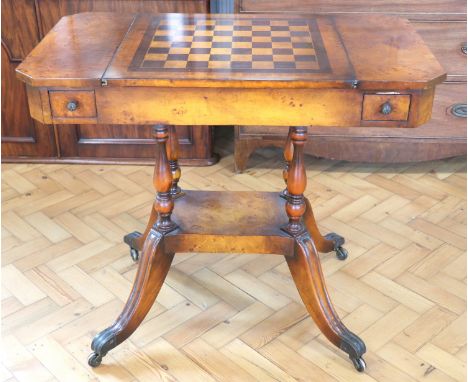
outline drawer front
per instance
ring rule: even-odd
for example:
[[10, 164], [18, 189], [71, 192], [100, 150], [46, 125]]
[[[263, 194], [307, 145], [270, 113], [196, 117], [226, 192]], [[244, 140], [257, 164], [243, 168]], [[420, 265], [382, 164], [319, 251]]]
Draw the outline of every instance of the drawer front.
[[409, 95], [398, 95], [376, 94], [365, 94], [363, 101], [362, 120], [367, 121], [406, 121], [408, 118], [411, 96]]
[[448, 74], [448, 80], [462, 81], [466, 81], [466, 43], [467, 39], [466, 30], [466, 22], [421, 22], [413, 21], [412, 24], [424, 40], [425, 42], [447, 72]]
[[91, 89], [90, 91], [51, 91], [49, 92], [52, 114], [53, 118], [92, 118], [96, 117], [96, 110], [95, 93]]

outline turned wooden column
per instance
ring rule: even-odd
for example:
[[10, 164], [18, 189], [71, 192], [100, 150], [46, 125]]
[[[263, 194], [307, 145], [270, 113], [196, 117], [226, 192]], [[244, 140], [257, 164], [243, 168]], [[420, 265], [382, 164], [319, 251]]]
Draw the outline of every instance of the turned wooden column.
[[286, 187], [283, 192], [283, 196], [287, 197], [287, 185], [288, 173], [291, 161], [292, 161], [294, 149], [291, 137], [293, 131], [293, 127], [290, 127], [289, 130], [287, 138], [285, 144], [283, 154], [285, 162], [285, 166], [283, 172], [283, 178], [286, 185]]
[[178, 163], [179, 147], [175, 126], [171, 125], [172, 126], [168, 126], [168, 130], [169, 134], [167, 146], [167, 155], [172, 175], [172, 182], [170, 192], [173, 197], [179, 197], [182, 193], [181, 189], [178, 185], [181, 175], [181, 171], [180, 167]]
[[291, 139], [293, 155], [289, 164], [286, 178], [287, 182], [287, 191], [285, 208], [290, 222], [282, 229], [293, 236], [297, 236], [305, 230], [302, 218], [306, 209], [303, 194], [305, 190], [307, 181], [303, 153], [304, 145], [307, 139], [307, 127], [292, 127], [289, 134]]
[[171, 214], [174, 207], [174, 202], [171, 193], [171, 188], [173, 184], [173, 178], [171, 168], [167, 154], [167, 143], [169, 136], [168, 127], [163, 125], [157, 125], [153, 127], [153, 134], [158, 146], [156, 162], [154, 172], [153, 183], [157, 193], [155, 204], [155, 208], [158, 213], [156, 225], [157, 230], [163, 234], [172, 231], [178, 227], [171, 219]]

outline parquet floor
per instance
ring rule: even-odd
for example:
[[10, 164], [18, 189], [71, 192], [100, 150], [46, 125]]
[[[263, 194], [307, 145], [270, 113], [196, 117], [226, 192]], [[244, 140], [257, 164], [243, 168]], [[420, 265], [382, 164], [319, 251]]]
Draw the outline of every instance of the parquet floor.
[[[131, 339], [105, 357], [102, 366], [92, 371], [86, 364], [91, 338], [115, 319], [127, 298], [136, 269], [122, 240], [124, 233], [144, 227], [153, 196], [151, 167], [137, 166], [7, 164], [2, 167], [2, 320], [3, 356], [0, 374], [0, 381], [170, 381], [192, 382], [271, 381], [465, 381], [466, 364], [466, 158], [407, 165], [367, 165], [321, 160], [307, 157], [308, 194], [323, 232], [333, 230], [345, 236], [350, 256], [345, 262], [337, 261], [332, 253], [323, 255], [323, 267], [335, 306], [346, 324], [363, 338], [367, 345], [367, 373], [358, 375], [345, 357], [324, 339], [308, 316], [293, 285], [284, 261], [281, 256], [178, 254], [157, 302], [144, 323]], [[224, 155], [219, 164], [211, 167], [183, 168], [182, 186], [193, 189], [230, 190], [282, 190], [281, 155], [279, 150], [262, 150], [253, 156], [248, 172], [238, 175], [233, 174], [233, 157], [230, 143], [226, 138], [217, 150]]]

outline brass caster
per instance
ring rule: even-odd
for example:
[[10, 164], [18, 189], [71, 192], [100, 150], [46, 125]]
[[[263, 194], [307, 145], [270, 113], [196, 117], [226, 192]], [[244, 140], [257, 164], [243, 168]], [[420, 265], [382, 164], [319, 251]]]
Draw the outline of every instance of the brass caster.
[[336, 254], [337, 259], [342, 260], [342, 261], [348, 258], [348, 254], [347, 250], [343, 248], [345, 241], [343, 237], [333, 232], [326, 235], [325, 234], [325, 239], [329, 240], [333, 242], [334, 250]]
[[347, 259], [348, 255], [348, 251], [344, 248], [340, 246], [335, 249], [336, 256], [339, 260], [343, 261]]
[[134, 248], [130, 248], [130, 255], [132, 259], [134, 262], [138, 262], [139, 258], [139, 252], [138, 250]]
[[88, 365], [94, 368], [99, 366], [101, 364], [102, 360], [102, 356], [94, 352], [90, 354], [90, 355], [88, 358]]
[[139, 258], [139, 250], [135, 247], [137, 247], [136, 242], [142, 235], [142, 234], [136, 231], [135, 231], [124, 236], [124, 241], [128, 246], [129, 244], [130, 251], [130, 255], [133, 261], [137, 262]]
[[363, 358], [361, 357], [359, 358], [351, 358], [351, 362], [352, 361], [355, 368], [358, 372], [364, 372], [366, 368], [366, 364]]

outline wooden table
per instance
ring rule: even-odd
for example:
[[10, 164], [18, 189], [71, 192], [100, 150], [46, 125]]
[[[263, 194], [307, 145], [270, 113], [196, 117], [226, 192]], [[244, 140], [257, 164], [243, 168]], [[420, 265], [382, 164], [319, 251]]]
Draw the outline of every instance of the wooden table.
[[[128, 234], [125, 239], [135, 260], [142, 252], [132, 292], [121, 314], [114, 324], [94, 337], [89, 364], [97, 367], [108, 351], [121, 343], [137, 329], [154, 302], [169, 270], [175, 252], [259, 253], [284, 255], [299, 292], [309, 313], [325, 336], [349, 356], [358, 371], [364, 370], [365, 343], [343, 325], [334, 309], [326, 288], [318, 253], [336, 251], [339, 258], [345, 259], [344, 239], [337, 234], [322, 236], [317, 227], [309, 201], [303, 195], [306, 185], [303, 151], [308, 125], [331, 126], [371, 126], [413, 128], [430, 119], [435, 86], [446, 78], [443, 69], [406, 20], [386, 16], [244, 15], [159, 14], [127, 15], [85, 13], [63, 18], [17, 69], [19, 78], [26, 82], [31, 116], [43, 123], [76, 124], [153, 124], [153, 133], [157, 143], [154, 183], [156, 196], [145, 232]], [[174, 125], [266, 125], [289, 126], [289, 133], [284, 152], [286, 167], [283, 173], [287, 188], [281, 192], [227, 192], [182, 191], [178, 185], [180, 177]]]

